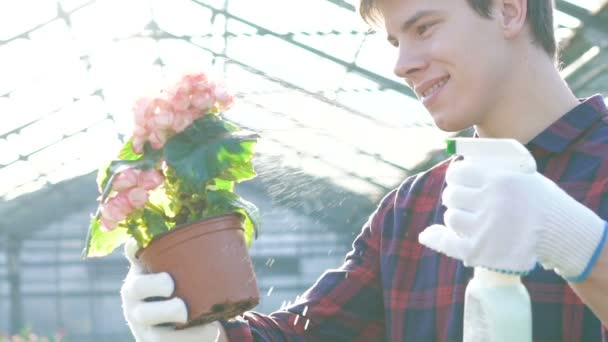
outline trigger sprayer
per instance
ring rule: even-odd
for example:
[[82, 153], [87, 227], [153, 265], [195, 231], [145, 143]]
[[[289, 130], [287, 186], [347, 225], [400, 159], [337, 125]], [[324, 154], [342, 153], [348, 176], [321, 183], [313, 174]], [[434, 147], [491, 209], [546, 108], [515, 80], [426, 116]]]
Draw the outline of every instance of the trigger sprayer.
[[[467, 285], [465, 293], [463, 332], [463, 342], [532, 342], [532, 318], [530, 297], [519, 276], [491, 271], [477, 266], [474, 271], [474, 275]], [[455, 138], [448, 141], [447, 150], [448, 154], [455, 154], [463, 156], [465, 160], [473, 162], [479, 160], [504, 169], [526, 173], [536, 172], [536, 162], [527, 149], [517, 141], [512, 139], [468, 138]]]

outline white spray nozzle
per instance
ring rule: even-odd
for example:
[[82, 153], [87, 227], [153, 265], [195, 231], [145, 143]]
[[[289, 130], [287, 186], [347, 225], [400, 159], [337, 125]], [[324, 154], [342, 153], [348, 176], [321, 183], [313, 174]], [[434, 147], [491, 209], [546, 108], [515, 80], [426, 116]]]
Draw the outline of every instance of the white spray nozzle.
[[455, 138], [447, 140], [447, 153], [451, 155], [454, 154], [460, 155], [467, 159], [467, 158], [491, 161], [492, 165], [498, 165], [503, 168], [508, 168], [527, 173], [531, 173], [536, 171], [536, 164], [535, 160], [529, 151], [520, 143], [514, 139], [475, 138]]

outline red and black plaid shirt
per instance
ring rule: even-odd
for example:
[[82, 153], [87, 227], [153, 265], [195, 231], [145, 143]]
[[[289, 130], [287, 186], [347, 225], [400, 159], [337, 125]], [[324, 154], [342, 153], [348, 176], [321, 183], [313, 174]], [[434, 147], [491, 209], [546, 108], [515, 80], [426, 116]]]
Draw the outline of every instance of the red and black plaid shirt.
[[[329, 270], [291, 306], [268, 315], [249, 312], [233, 321], [223, 323], [232, 341], [462, 341], [464, 291], [473, 271], [461, 263], [424, 247], [418, 243], [418, 233], [431, 224], [443, 224], [444, 207], [441, 203], [441, 193], [445, 186], [445, 173], [450, 159], [425, 172], [411, 177], [385, 197], [366, 223], [341, 267]], [[598, 95], [584, 101], [532, 140], [527, 146], [535, 157], [540, 172], [557, 183], [572, 196], [595, 211], [604, 219], [608, 218], [608, 113], [602, 97]], [[532, 299], [534, 341], [608, 341], [608, 337], [599, 320], [580, 300], [565, 281], [553, 272], [538, 268], [523, 279]]]

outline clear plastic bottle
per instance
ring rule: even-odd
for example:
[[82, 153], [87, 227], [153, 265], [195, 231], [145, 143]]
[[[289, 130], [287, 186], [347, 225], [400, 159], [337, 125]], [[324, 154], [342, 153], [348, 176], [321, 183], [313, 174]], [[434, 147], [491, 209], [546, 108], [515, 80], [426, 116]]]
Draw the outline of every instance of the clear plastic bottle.
[[468, 284], [465, 293], [465, 299], [463, 337], [463, 342], [527, 342], [532, 341], [532, 319], [530, 298], [527, 290], [521, 281], [520, 277], [495, 272], [476, 267], [474, 276]]
[[[532, 342], [532, 322], [531, 303], [529, 295], [519, 276], [500, 273], [480, 268], [475, 268], [473, 277], [468, 284], [465, 293], [463, 332], [463, 342]], [[447, 153], [452, 154], [458, 154], [471, 161], [479, 160], [497, 166], [525, 173], [536, 172], [536, 163], [533, 157], [525, 147], [515, 140], [509, 139], [459, 138], [448, 141]]]

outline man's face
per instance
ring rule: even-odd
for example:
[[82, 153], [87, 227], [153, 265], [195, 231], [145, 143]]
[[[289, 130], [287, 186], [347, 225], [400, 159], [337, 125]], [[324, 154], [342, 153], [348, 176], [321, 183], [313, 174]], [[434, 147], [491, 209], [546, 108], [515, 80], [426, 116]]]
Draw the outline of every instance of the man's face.
[[398, 56], [394, 70], [395, 74], [404, 79], [415, 92], [432, 116], [437, 126], [444, 131], [458, 131], [476, 125], [482, 124], [499, 102], [502, 84], [508, 75], [509, 65], [509, 55], [499, 22], [495, 19], [483, 18], [469, 6], [465, 0], [382, 0], [381, 6], [389, 41], [398, 51]]

